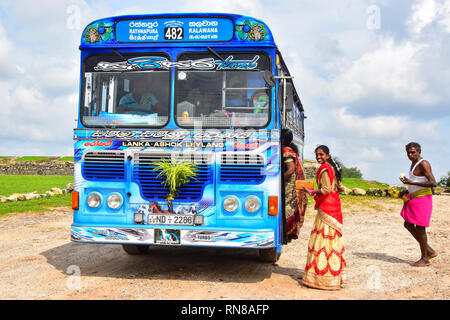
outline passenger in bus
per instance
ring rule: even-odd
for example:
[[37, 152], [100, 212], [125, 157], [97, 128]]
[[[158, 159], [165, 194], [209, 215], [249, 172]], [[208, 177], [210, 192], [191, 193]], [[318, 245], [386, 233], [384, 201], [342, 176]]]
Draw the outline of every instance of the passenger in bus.
[[286, 229], [289, 243], [293, 239], [297, 239], [301, 228], [303, 224], [307, 203], [307, 198], [305, 192], [296, 189], [296, 180], [304, 180], [305, 178], [302, 165], [299, 159], [297, 146], [293, 142], [293, 135], [291, 130], [287, 129], [282, 129], [281, 136], [282, 147], [285, 188], [285, 202], [286, 224]]
[[185, 85], [185, 97], [180, 97], [180, 101], [187, 101], [193, 105], [195, 116], [202, 116], [200, 115], [208, 116], [216, 110], [221, 109], [221, 96], [222, 92], [220, 79], [213, 73], [199, 72], [194, 74], [188, 73], [188, 81]]
[[135, 114], [148, 114], [157, 113], [159, 106], [159, 102], [153, 93], [149, 91], [149, 88], [152, 88], [153, 80], [150, 76], [145, 78], [136, 78], [131, 80], [131, 92], [127, 93], [121, 98], [119, 102], [118, 113]]
[[239, 72], [228, 72], [227, 81], [226, 102], [226, 107], [231, 109], [231, 111], [238, 112], [249, 112], [249, 110], [243, 110], [237, 108], [244, 108], [248, 107], [247, 90], [235, 90], [238, 88], [245, 88], [247, 87], [244, 76]]
[[346, 262], [344, 258], [344, 247], [342, 241], [342, 230], [343, 224], [340, 198], [338, 193], [343, 191], [343, 187], [341, 183], [341, 169], [331, 157], [329, 147], [322, 145], [315, 148], [316, 159], [321, 166], [317, 169], [316, 182], [319, 190], [308, 190], [309, 195], [314, 195], [315, 207], [317, 214], [309, 240], [306, 265], [302, 280], [303, 285], [314, 288], [329, 290], [339, 290], [342, 285], [346, 283], [346, 276], [345, 272]]

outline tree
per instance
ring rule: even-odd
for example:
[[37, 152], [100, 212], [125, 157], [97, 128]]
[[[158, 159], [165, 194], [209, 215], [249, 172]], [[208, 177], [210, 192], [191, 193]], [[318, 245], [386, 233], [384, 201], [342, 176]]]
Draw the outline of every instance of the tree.
[[439, 182], [438, 181], [438, 185], [442, 187], [446, 187], [449, 188], [450, 186], [450, 170], [445, 178], [445, 176], [441, 178]]
[[334, 159], [337, 164], [341, 167], [342, 178], [357, 178], [362, 179], [362, 174], [360, 170], [356, 167], [349, 168], [345, 167], [341, 160], [339, 158], [335, 157]]

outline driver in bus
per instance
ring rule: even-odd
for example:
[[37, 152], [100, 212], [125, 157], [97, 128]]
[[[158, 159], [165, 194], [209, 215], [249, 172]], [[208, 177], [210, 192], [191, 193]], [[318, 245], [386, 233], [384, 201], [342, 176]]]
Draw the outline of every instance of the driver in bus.
[[153, 78], [147, 77], [144, 79], [146, 80], [137, 78], [130, 80], [131, 88], [131, 92], [127, 93], [121, 98], [119, 102], [118, 113], [135, 114], [147, 114], [156, 113], [158, 108], [158, 100], [153, 93], [149, 92], [147, 88], [152, 88]]

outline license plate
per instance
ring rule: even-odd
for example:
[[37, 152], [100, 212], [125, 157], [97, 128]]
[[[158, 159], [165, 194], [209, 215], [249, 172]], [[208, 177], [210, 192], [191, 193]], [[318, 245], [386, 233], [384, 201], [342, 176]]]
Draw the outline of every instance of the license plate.
[[188, 215], [166, 214], [150, 214], [152, 215], [148, 215], [148, 217], [147, 224], [152, 225], [179, 225], [190, 226], [194, 225], [194, 215]]
[[154, 229], [154, 242], [155, 244], [164, 245], [175, 245], [180, 244], [180, 230], [176, 229], [160, 229], [156, 228], [158, 229]]

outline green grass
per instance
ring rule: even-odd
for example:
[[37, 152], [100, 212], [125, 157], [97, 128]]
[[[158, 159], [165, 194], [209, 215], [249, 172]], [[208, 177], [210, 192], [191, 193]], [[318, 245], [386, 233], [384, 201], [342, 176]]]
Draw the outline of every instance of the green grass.
[[16, 161], [37, 161], [51, 158], [52, 157], [44, 156], [24, 156], [26, 157], [22, 157], [15, 160]]
[[[386, 184], [375, 181], [368, 181], [363, 179], [357, 178], [343, 178], [342, 182], [344, 186], [350, 189], [355, 188], [359, 188], [363, 189], [367, 191], [370, 188], [380, 189], [383, 190], [388, 188], [390, 184]], [[316, 179], [311, 178], [306, 180], [310, 181], [314, 181], [315, 188], [317, 188]]]
[[350, 189], [355, 188], [360, 188], [366, 190], [370, 188], [381, 189], [385, 189], [389, 187], [389, 185], [375, 181], [369, 181], [357, 178], [343, 178], [343, 182], [342, 180], [343, 185]]
[[0, 203], [0, 217], [6, 213], [19, 212], [40, 212], [45, 211], [54, 207], [71, 207], [71, 194], [64, 194], [62, 195], [57, 195], [47, 198], [42, 198], [24, 201], [10, 202], [4, 203]]
[[59, 161], [72, 161], [72, 162], [74, 161], [74, 157], [63, 157], [56, 160]]
[[[363, 206], [363, 207], [378, 210], [385, 210], [383, 203], [391, 203], [393, 204], [402, 202], [401, 200], [396, 198], [391, 198], [371, 196], [364, 196], [364, 197], [352, 195], [346, 195], [340, 194], [341, 203], [343, 208], [355, 208]], [[360, 188], [366, 190], [370, 188], [374, 188], [384, 190], [390, 185], [374, 181], [368, 181], [363, 179], [355, 178], [343, 178], [343, 185], [350, 189], [355, 188]], [[312, 197], [308, 196], [308, 208], [313, 208], [315, 203]], [[309, 181], [313, 181], [316, 189], [317, 189], [317, 185], [315, 179], [306, 179]]]
[[49, 190], [54, 187], [63, 188], [69, 183], [73, 183], [74, 179], [73, 176], [49, 176], [27, 175], [0, 175], [0, 195], [8, 196], [14, 193], [29, 193], [35, 191], [39, 193], [43, 193]]
[[11, 156], [0, 156], [0, 160], [1, 159], [11, 158]]

